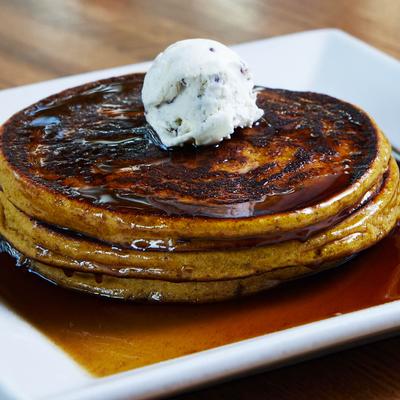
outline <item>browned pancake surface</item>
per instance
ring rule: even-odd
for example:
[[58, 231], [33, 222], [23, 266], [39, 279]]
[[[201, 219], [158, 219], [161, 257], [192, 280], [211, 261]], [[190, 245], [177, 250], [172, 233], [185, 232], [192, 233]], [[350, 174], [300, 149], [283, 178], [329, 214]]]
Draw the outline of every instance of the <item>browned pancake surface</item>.
[[349, 104], [325, 95], [263, 88], [259, 90], [258, 103], [264, 110], [264, 116], [253, 128], [237, 129], [232, 138], [214, 146], [196, 148], [188, 146], [169, 151], [159, 148], [151, 139], [154, 135], [145, 120], [140, 94], [144, 74], [135, 74], [93, 83], [68, 90], [42, 101], [15, 115], [4, 127], [2, 138], [3, 153], [14, 170], [47, 189], [69, 197], [110, 209], [126, 210], [130, 212], [152, 214], [200, 215], [218, 217], [243, 217], [292, 211], [319, 203], [345, 190], [368, 170], [377, 153], [377, 138], [375, 128], [365, 114]]

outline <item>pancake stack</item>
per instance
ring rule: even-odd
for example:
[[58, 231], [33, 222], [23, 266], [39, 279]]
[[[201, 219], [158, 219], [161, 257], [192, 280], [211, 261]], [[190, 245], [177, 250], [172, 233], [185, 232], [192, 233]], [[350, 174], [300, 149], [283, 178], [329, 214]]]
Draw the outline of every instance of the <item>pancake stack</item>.
[[217, 301], [257, 292], [274, 286], [281, 282], [339, 265], [380, 240], [392, 230], [399, 218], [399, 169], [391, 154], [390, 144], [376, 125], [364, 112], [352, 105], [328, 96], [314, 93], [258, 88], [258, 106], [264, 110], [264, 117], [251, 128], [238, 129], [231, 138], [217, 145], [197, 148], [190, 146], [169, 150], [160, 148], [153, 131], [146, 123], [140, 95], [144, 74], [133, 74], [95, 82], [71, 89], [45, 99], [14, 115], [1, 127], [0, 172], [0, 233], [4, 240], [3, 248], [15, 255], [32, 271], [59, 285], [106, 296], [136, 300], [194, 302]]

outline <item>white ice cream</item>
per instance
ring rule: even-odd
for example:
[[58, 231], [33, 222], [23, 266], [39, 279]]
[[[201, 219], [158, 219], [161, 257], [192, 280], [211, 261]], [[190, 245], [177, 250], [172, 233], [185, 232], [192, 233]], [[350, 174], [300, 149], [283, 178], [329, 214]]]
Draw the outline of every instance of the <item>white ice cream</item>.
[[206, 145], [213, 144], [230, 137], [236, 127], [245, 127], [250, 126], [262, 116], [263, 111], [256, 106], [256, 95], [253, 91], [253, 80], [246, 65], [235, 52], [218, 42], [204, 39], [191, 39], [177, 42], [169, 47], [157, 56], [145, 77], [142, 92], [142, 98], [146, 113], [146, 119], [156, 132], [164, 145], [168, 147], [180, 145], [186, 142], [191, 142], [197, 145]]

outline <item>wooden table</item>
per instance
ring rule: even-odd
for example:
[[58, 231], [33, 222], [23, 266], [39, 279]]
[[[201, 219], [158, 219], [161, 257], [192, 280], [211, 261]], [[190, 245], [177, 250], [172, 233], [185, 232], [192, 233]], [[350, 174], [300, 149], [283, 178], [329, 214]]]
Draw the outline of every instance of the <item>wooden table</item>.
[[[171, 42], [190, 37], [208, 37], [230, 44], [315, 28], [337, 27], [350, 33], [400, 59], [400, 0], [394, 0], [149, 0], [0, 0], [0, 89], [82, 72], [132, 63], [151, 59]], [[394, 338], [293, 366], [224, 384], [205, 390], [181, 396], [180, 400], [199, 399], [358, 399], [400, 399], [400, 338]]]

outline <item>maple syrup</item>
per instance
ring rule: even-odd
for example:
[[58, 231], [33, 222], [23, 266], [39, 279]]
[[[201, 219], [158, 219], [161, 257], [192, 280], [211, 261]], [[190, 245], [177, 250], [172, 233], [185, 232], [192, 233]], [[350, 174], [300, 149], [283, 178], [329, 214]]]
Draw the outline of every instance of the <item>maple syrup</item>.
[[307, 278], [294, 281], [272, 290], [250, 297], [228, 302], [202, 305], [176, 304], [138, 304], [81, 294], [52, 285], [29, 273], [24, 267], [16, 268], [14, 259], [6, 254], [0, 254], [0, 298], [22, 317], [38, 329], [95, 376], [104, 376], [139, 367], [292, 327], [400, 299], [400, 233], [398, 229], [384, 240], [346, 264], [334, 269]]

